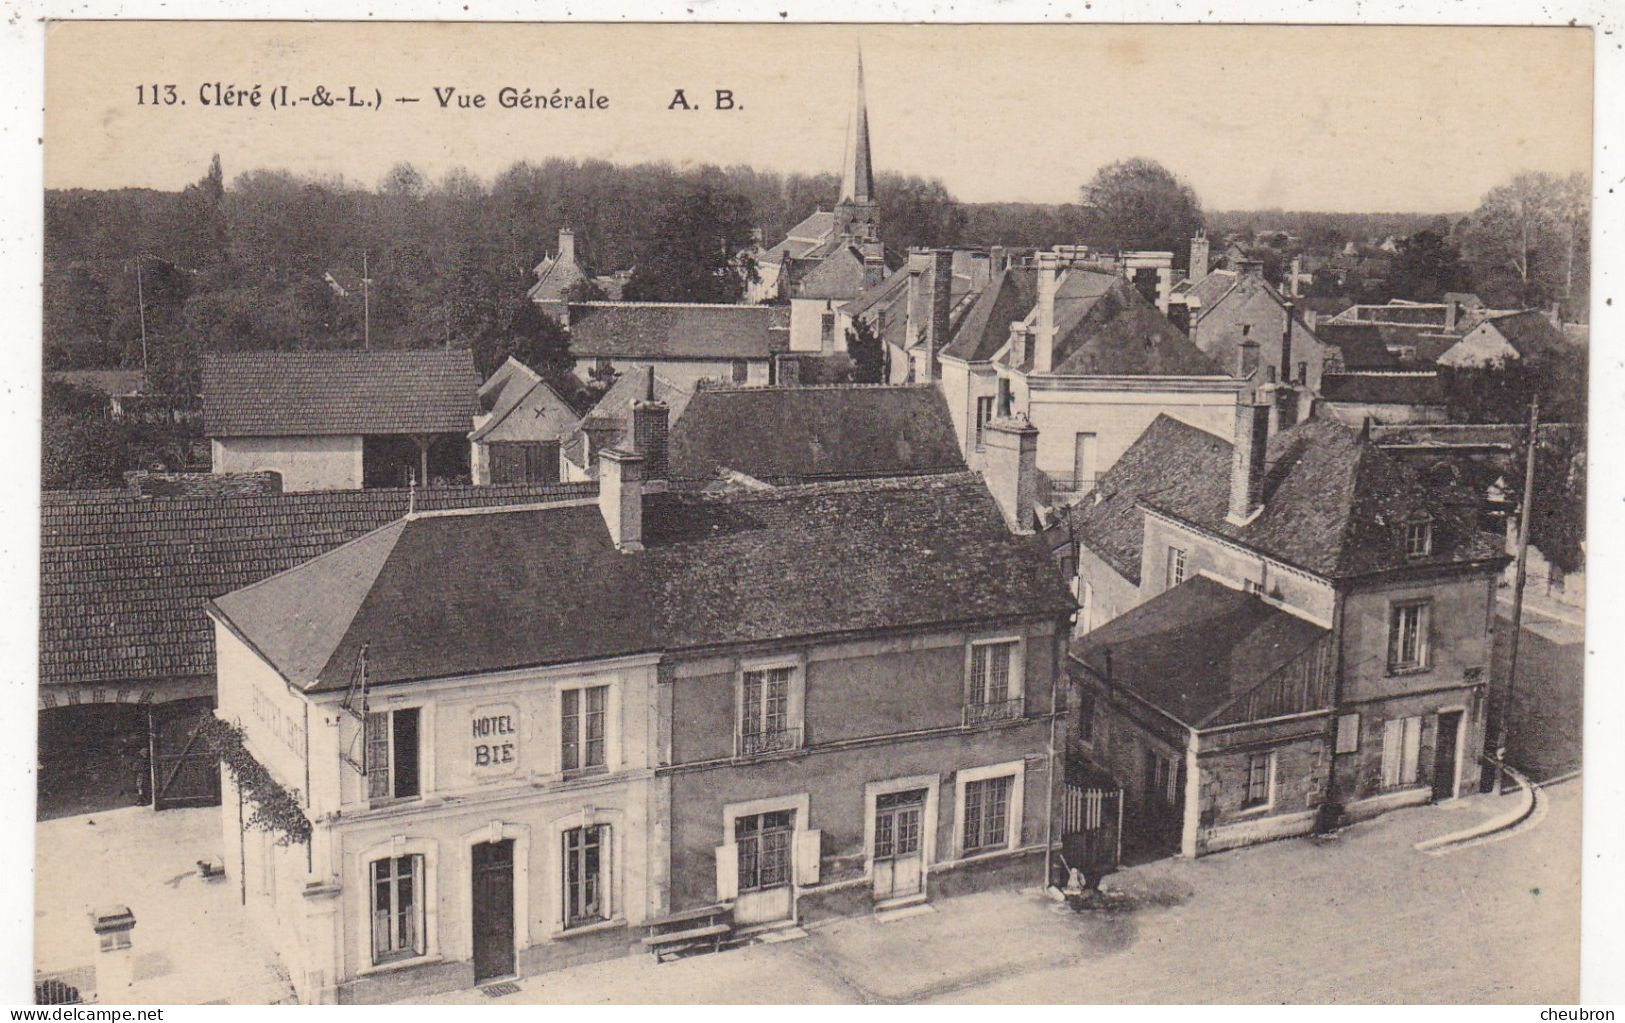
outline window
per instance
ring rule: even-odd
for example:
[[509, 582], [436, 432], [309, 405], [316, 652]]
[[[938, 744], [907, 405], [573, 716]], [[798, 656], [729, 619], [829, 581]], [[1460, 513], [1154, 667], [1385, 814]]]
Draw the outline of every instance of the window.
[[984, 443], [984, 428], [993, 417], [995, 397], [991, 396], [979, 396], [976, 400], [975, 427], [975, 449], [982, 450]]
[[1389, 672], [1422, 670], [1427, 664], [1427, 636], [1429, 620], [1429, 605], [1425, 602], [1394, 604], [1391, 610], [1389, 644]]
[[1425, 556], [1431, 553], [1432, 534], [1432, 523], [1430, 519], [1425, 519], [1409, 523], [1406, 527], [1406, 554], [1411, 557], [1418, 557]]
[[1149, 802], [1153, 800], [1165, 806], [1172, 806], [1175, 802], [1174, 788], [1177, 776], [1173, 768], [1173, 760], [1148, 747], [1144, 751], [1143, 769], [1144, 773], [1145, 799]]
[[1079, 708], [1076, 737], [1082, 742], [1088, 744], [1093, 743], [1094, 733], [1094, 721], [1096, 710], [1096, 700], [1094, 692], [1088, 689], [1079, 689]]
[[373, 801], [410, 798], [420, 795], [420, 708], [406, 708], [390, 711], [368, 713], [366, 718], [365, 733], [366, 750], [364, 763], [368, 789], [368, 798]]
[[1422, 718], [1418, 716], [1385, 721], [1382, 754], [1382, 783], [1384, 788], [1391, 788], [1413, 784], [1417, 781]]
[[966, 783], [964, 791], [963, 849], [966, 853], [1004, 847], [1009, 844], [1009, 813], [1013, 776], [1003, 776]]
[[797, 744], [790, 720], [790, 693], [793, 668], [782, 666], [744, 672], [740, 730], [740, 755], [752, 755], [794, 748]]
[[1249, 579], [1243, 581], [1243, 592], [1252, 595], [1262, 595], [1262, 584], [1258, 581]]
[[585, 772], [606, 769], [606, 725], [607, 685], [561, 690], [561, 770], [565, 772]]
[[609, 902], [606, 895], [603, 877], [609, 842], [609, 826], [598, 825], [571, 829], [563, 833], [564, 926], [568, 928], [596, 922], [609, 917]]
[[1087, 582], [1082, 582], [1081, 608], [1079, 620], [1081, 627], [1081, 633], [1087, 633], [1092, 629], [1093, 609], [1093, 596], [1092, 585]]
[[785, 886], [790, 883], [790, 847], [795, 811], [783, 810], [740, 817], [735, 819], [735, 840], [738, 852], [738, 891], [745, 892]]
[[371, 880], [373, 890], [372, 937], [373, 963], [379, 964], [424, 954], [423, 855], [406, 855], [377, 860], [372, 863]]
[[834, 337], [835, 319], [835, 314], [831, 311], [826, 311], [821, 314], [820, 336], [822, 341], [826, 343], [832, 342]]
[[1360, 717], [1359, 713], [1350, 713], [1338, 716], [1335, 746], [1335, 753], [1340, 754], [1356, 752], [1359, 748], [1359, 739]]
[[1297, 364], [1297, 375], [1296, 379], [1299, 384], [1307, 384], [1307, 361], [1299, 361]]
[[733, 383], [740, 384], [745, 384], [748, 380], [748, 364], [747, 360], [737, 359], [731, 361], [731, 378]]
[[1183, 583], [1186, 576], [1186, 550], [1171, 546], [1167, 549], [1166, 578], [1166, 588], [1171, 589]]
[[1021, 689], [1018, 639], [971, 643], [967, 695], [963, 722], [966, 727], [997, 721], [1013, 720], [1022, 716], [1024, 706]]
[[1249, 753], [1247, 760], [1247, 773], [1246, 792], [1242, 804], [1244, 808], [1267, 806], [1271, 801], [1271, 788], [1273, 776], [1275, 753]]

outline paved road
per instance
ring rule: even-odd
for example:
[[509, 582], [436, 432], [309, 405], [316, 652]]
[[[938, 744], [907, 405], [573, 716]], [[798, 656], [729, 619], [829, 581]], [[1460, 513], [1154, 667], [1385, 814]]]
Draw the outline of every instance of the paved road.
[[[1513, 690], [1515, 711], [1508, 745], [1508, 759], [1537, 779], [1556, 777], [1580, 767], [1583, 735], [1584, 639], [1582, 628], [1541, 614], [1537, 608], [1526, 607], [1520, 644], [1517, 683]], [[1510, 605], [1501, 604], [1491, 682], [1498, 692], [1504, 691], [1507, 683], [1510, 628]]]
[[[1033, 892], [991, 892], [940, 902], [936, 911], [886, 924], [858, 917], [816, 929], [803, 939], [659, 965], [642, 955], [531, 978], [507, 1002], [665, 1003], [1120, 1002], [1573, 1002], [1578, 985], [1580, 785], [1575, 780], [1551, 790], [1550, 811], [1538, 825], [1507, 838], [1437, 857], [1414, 852], [1412, 843], [1473, 823], [1506, 805], [1489, 796], [1396, 812], [1327, 840], [1292, 840], [1190, 861], [1167, 860], [1123, 872], [1107, 881], [1132, 908], [1116, 914], [1075, 914]], [[480, 992], [463, 992], [444, 1001], [486, 1002]]]

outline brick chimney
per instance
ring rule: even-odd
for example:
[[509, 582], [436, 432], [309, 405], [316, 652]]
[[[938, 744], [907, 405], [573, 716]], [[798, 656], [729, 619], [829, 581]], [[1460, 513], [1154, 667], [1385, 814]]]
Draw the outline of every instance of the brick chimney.
[[1199, 230], [1191, 240], [1189, 268], [1189, 278], [1194, 281], [1199, 280], [1207, 275], [1209, 271], [1210, 254], [1209, 243], [1204, 231]]
[[558, 238], [559, 260], [565, 262], [572, 262], [576, 261], [575, 237], [572, 229], [565, 227], [560, 229]]
[[1459, 299], [1453, 296], [1447, 296], [1444, 300], [1444, 331], [1449, 332], [1454, 332], [1461, 312], [1461, 304]]
[[1237, 406], [1227, 521], [1234, 525], [1241, 525], [1250, 521], [1262, 509], [1262, 486], [1272, 404], [1255, 404], [1249, 401], [1240, 401]]
[[867, 288], [882, 282], [885, 276], [885, 265], [882, 253], [870, 251], [864, 253], [864, 269], [863, 286]]
[[1029, 534], [1035, 531], [1037, 484], [1036, 451], [1038, 432], [1023, 415], [1018, 414], [1007, 418], [993, 419], [984, 429], [985, 458], [983, 464], [984, 479], [1012, 531], [1019, 534]]
[[669, 427], [669, 406], [653, 398], [651, 393], [649, 398], [633, 401], [631, 405], [633, 452], [644, 459], [642, 477], [649, 481], [666, 479], [669, 473], [669, 447], [668, 443]]
[[932, 274], [929, 315], [926, 333], [925, 380], [937, 379], [937, 357], [948, 342], [951, 303], [953, 251], [943, 248], [932, 251]]
[[1033, 373], [1048, 373], [1052, 370], [1055, 338], [1055, 303], [1059, 277], [1058, 272], [1059, 255], [1052, 251], [1042, 251], [1037, 254], [1038, 264], [1037, 312], [1033, 342]]
[[625, 552], [641, 551], [641, 519], [643, 490], [642, 473], [643, 456], [614, 448], [601, 451], [598, 463], [599, 507], [611, 538], [618, 550]]
[[1294, 304], [1288, 300], [1284, 305], [1284, 323], [1280, 343], [1280, 379], [1284, 382], [1291, 382], [1293, 365], [1292, 327], [1294, 312]]

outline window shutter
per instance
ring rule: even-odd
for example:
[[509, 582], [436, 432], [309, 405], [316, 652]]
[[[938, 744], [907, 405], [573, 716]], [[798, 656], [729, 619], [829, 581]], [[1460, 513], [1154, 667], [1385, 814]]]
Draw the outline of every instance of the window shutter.
[[716, 847], [716, 881], [717, 897], [719, 901], [731, 901], [738, 897], [738, 846], [732, 843]]
[[1399, 783], [1400, 757], [1404, 740], [1404, 719], [1390, 719], [1384, 723], [1384, 731], [1382, 755], [1382, 786], [1393, 787]]
[[1419, 749], [1422, 718], [1418, 717], [1404, 718], [1403, 757], [1400, 772], [1400, 780], [1407, 784], [1414, 783], [1418, 775]]
[[1358, 713], [1343, 714], [1338, 718], [1335, 749], [1336, 753], [1341, 754], [1356, 752], [1359, 747], [1359, 737], [1360, 717]]
[[821, 829], [796, 832], [796, 845], [795, 850], [797, 883], [801, 885], [813, 885], [818, 883], [820, 875], [821, 845]]

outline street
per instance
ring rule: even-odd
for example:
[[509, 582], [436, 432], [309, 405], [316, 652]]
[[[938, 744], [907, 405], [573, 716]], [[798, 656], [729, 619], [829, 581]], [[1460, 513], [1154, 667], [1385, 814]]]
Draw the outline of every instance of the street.
[[[1585, 650], [1583, 628], [1574, 623], [1584, 611], [1570, 608], [1547, 610], [1552, 603], [1535, 597], [1526, 600], [1516, 682], [1513, 692], [1514, 715], [1508, 738], [1508, 760], [1537, 780], [1553, 778], [1581, 767]], [[1496, 693], [1504, 693], [1507, 685], [1511, 606], [1509, 597], [1500, 603], [1491, 680]]]

